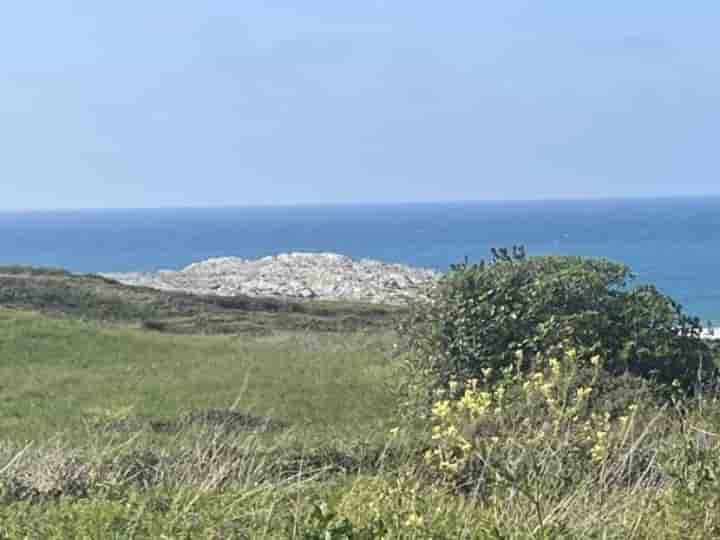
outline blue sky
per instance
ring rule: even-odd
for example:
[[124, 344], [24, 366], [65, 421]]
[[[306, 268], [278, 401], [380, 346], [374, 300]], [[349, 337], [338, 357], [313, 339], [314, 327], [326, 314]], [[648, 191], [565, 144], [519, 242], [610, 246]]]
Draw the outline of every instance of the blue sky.
[[320, 0], [98, 2], [5, 2], [0, 18], [0, 209], [190, 206], [640, 196], [720, 194], [717, 143], [720, 120], [720, 39], [717, 32], [720, 2], [574, 2], [568, 1], [343, 2]]

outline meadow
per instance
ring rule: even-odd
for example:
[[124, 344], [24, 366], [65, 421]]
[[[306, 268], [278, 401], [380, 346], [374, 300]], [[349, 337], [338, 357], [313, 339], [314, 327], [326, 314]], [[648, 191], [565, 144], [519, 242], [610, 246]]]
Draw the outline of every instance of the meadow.
[[508, 369], [496, 380], [450, 380], [424, 416], [407, 415], [404, 370], [410, 354], [395, 321], [408, 315], [402, 310], [372, 306], [239, 300], [228, 302], [127, 288], [101, 279], [19, 268], [0, 273], [0, 539], [118, 538], [249, 538], [348, 539], [401, 538], [429, 539], [720, 538], [720, 402], [709, 386], [691, 395], [678, 389], [662, 404], [651, 396], [649, 387], [619, 385], [609, 390], [615, 410], [591, 399], [607, 381], [597, 377], [599, 356], [593, 356], [590, 376], [578, 369], [575, 349], [566, 348], [528, 373]]

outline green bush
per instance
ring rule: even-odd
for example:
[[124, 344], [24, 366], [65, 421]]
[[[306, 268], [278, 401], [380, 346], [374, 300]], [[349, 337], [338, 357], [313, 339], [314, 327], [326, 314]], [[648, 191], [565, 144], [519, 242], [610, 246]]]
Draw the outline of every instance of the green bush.
[[606, 260], [566, 256], [526, 257], [523, 248], [514, 247], [511, 255], [506, 249], [494, 250], [490, 263], [453, 265], [449, 271], [426, 296], [416, 301], [399, 325], [400, 334], [407, 338], [408, 385], [425, 392], [429, 380], [433, 389], [443, 385], [453, 378], [463, 379], [479, 376], [491, 368], [496, 375], [504, 368], [519, 363], [527, 368], [537, 355], [552, 355], [558, 346], [575, 348], [582, 364], [599, 355], [609, 373], [630, 373], [668, 384], [677, 380], [687, 387], [697, 378], [698, 368], [712, 363], [710, 351], [702, 339], [699, 319], [684, 314], [680, 305], [650, 284], [631, 289], [626, 286], [633, 277], [627, 266]]

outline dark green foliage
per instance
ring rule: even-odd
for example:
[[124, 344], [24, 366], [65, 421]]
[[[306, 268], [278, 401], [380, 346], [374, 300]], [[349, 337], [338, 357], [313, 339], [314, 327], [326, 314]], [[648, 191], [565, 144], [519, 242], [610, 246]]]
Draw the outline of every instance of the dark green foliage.
[[98, 293], [93, 286], [88, 286], [82, 278], [68, 275], [39, 273], [7, 274], [0, 272], [0, 307], [6, 307], [39, 310], [50, 313], [58, 313], [90, 319], [112, 320], [117, 321], [145, 319], [153, 317], [159, 309], [148, 303], [133, 302], [120, 295], [103, 295]]
[[667, 383], [677, 379], [688, 386], [696, 379], [699, 366], [708, 368], [711, 361], [708, 347], [700, 337], [701, 327], [698, 319], [687, 316], [676, 302], [650, 285], [629, 290], [626, 283], [633, 277], [627, 266], [606, 260], [566, 256], [525, 257], [524, 249], [515, 246], [511, 253], [506, 249], [493, 250], [493, 257], [489, 263], [453, 265], [427, 299], [418, 300], [400, 326], [400, 333], [408, 338], [411, 371], [436, 378], [435, 383], [445, 383], [449, 378], [479, 376], [482, 368], [493, 368], [495, 372], [517, 362], [527, 365], [538, 354], [552, 354], [559, 345], [576, 348], [579, 360], [584, 363], [597, 354], [601, 357], [607, 370], [612, 373], [628, 372]]

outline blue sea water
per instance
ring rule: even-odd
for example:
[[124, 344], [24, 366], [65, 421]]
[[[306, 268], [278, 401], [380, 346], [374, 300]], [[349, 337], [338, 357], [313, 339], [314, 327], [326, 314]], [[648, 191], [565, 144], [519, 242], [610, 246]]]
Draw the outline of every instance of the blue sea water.
[[63, 267], [78, 272], [111, 272], [177, 269], [190, 263], [215, 256], [235, 256], [254, 258], [286, 251], [327, 251], [446, 270], [449, 264], [460, 261], [467, 255], [472, 262], [488, 256], [490, 248], [524, 243], [530, 254], [570, 254], [605, 257], [627, 263], [638, 276], [637, 282], [652, 282], [682, 303], [690, 313], [720, 323], [720, 197], [660, 199], [508, 202], [468, 202], [423, 204], [272, 207], [204, 209], [96, 210], [46, 212], [0, 213], [0, 264], [22, 264]]

